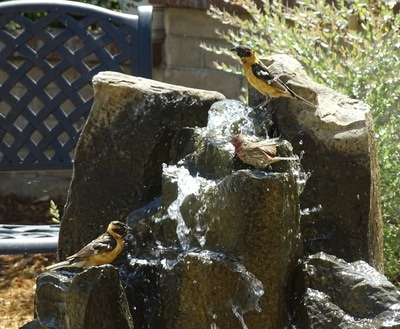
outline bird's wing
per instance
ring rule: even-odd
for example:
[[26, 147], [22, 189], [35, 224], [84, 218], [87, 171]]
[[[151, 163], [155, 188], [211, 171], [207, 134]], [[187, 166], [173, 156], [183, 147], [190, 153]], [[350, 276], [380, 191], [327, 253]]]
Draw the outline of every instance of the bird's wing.
[[267, 83], [273, 87], [277, 90], [282, 92], [284, 93], [288, 93], [288, 88], [285, 83], [280, 80], [279, 77], [275, 77], [268, 69], [267, 66], [260, 62], [255, 63], [251, 65], [253, 75], [259, 79]]
[[71, 262], [69, 261], [65, 261], [61, 262], [47, 266], [46, 269], [47, 270], [53, 270], [65, 267], [71, 267]]
[[275, 156], [277, 152], [277, 147], [276, 149], [277, 143], [277, 142], [273, 140], [263, 140], [265, 141], [256, 142], [254, 146], [263, 153], [270, 156]]
[[117, 243], [115, 239], [108, 233], [104, 233], [96, 239], [92, 241], [75, 254], [68, 257], [67, 256], [67, 260], [71, 261], [75, 261], [79, 259], [85, 259], [89, 257], [94, 255], [108, 252], [114, 249]]
[[276, 148], [277, 142], [272, 140], [264, 140], [266, 141], [262, 141], [251, 143], [247, 143], [243, 147], [247, 149], [247, 152], [250, 156], [255, 157], [263, 157], [263, 155], [275, 156], [276, 154]]

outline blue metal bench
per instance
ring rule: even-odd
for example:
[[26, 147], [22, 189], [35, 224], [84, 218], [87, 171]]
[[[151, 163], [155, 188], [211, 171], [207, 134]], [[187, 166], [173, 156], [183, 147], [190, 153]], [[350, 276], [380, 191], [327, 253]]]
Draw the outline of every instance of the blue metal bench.
[[2, 224], [0, 227], [0, 254], [22, 254], [45, 253], [53, 253], [57, 251], [59, 229], [59, 225], [10, 225]]
[[[51, 1], [14, 0], [0, 3], [0, 171], [37, 170], [72, 169], [75, 147], [93, 102], [91, 83], [92, 77], [100, 71], [116, 71], [144, 77], [151, 78], [152, 70], [152, 34], [151, 30], [152, 6], [138, 6], [138, 15], [127, 15], [89, 4], [72, 1], [55, 0]], [[2, 238], [0, 232], [0, 253], [20, 253], [12, 245], [12, 239]], [[20, 251], [27, 252], [25, 247]], [[5, 230], [4, 225], [0, 229]]]

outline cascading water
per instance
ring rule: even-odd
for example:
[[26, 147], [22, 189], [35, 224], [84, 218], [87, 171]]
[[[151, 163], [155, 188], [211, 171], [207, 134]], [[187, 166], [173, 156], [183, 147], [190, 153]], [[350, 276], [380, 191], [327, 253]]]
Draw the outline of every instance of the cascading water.
[[[174, 176], [177, 184], [177, 198], [168, 206], [167, 211], [168, 216], [169, 216], [177, 221], [177, 226], [176, 233], [183, 251], [188, 251], [190, 247], [190, 243], [189, 234], [196, 234], [196, 231], [191, 233], [191, 229], [187, 225], [181, 211], [181, 207], [186, 198], [191, 197], [195, 198], [197, 202], [201, 202], [202, 195], [208, 192], [207, 191], [215, 186], [215, 182], [211, 180], [208, 180], [199, 176], [193, 177], [186, 168], [174, 166], [164, 166], [164, 175], [170, 176]], [[202, 208], [196, 211], [204, 211], [207, 204], [203, 204]], [[201, 242], [204, 237], [202, 236], [198, 236], [200, 244], [205, 244]]]
[[[253, 242], [265, 240], [257, 230], [263, 231], [263, 226], [273, 228], [269, 223], [264, 223], [264, 217], [253, 203], [258, 201], [262, 206], [264, 199], [275, 194], [275, 183], [283, 179], [277, 186], [282, 185], [292, 190], [293, 196], [288, 197], [288, 201], [283, 200], [281, 205], [283, 210], [272, 210], [276, 204], [267, 213], [288, 214], [286, 219], [293, 222], [289, 225], [278, 222], [279, 230], [290, 236], [284, 239], [278, 238], [272, 245], [279, 243], [288, 244], [279, 248], [292, 254], [288, 259], [299, 253], [291, 250], [299, 245], [298, 212], [296, 199], [307, 179], [307, 175], [302, 172], [297, 164], [286, 166], [283, 173], [270, 173], [259, 170], [236, 170], [234, 163], [234, 150], [229, 141], [231, 135], [239, 133], [254, 136], [256, 131], [264, 131], [256, 126], [252, 118], [253, 110], [236, 101], [221, 101], [213, 104], [210, 110], [208, 123], [205, 128], [196, 128], [194, 133], [201, 148], [175, 165], [163, 165], [163, 188], [164, 210], [154, 216], [152, 220], [161, 226], [171, 220], [175, 222], [176, 234], [180, 247], [174, 259], [162, 257], [160, 261], [163, 271], [174, 272], [189, 258], [194, 258], [205, 266], [213, 266], [221, 261], [231, 263], [233, 273], [236, 273], [245, 284], [239, 293], [232, 288], [232, 296], [215, 296], [221, 304], [228, 306], [232, 316], [231, 320], [223, 319], [220, 311], [216, 311], [212, 301], [204, 301], [212, 311], [208, 317], [209, 328], [221, 326], [221, 321], [232, 321], [240, 328], [250, 328], [255, 322], [272, 320], [247, 319], [247, 312], [264, 313], [269, 301], [258, 304], [264, 293], [265, 278], [258, 277], [253, 271], [269, 272], [255, 259], [264, 253], [262, 245], [252, 247]], [[192, 284], [198, 285], [201, 279], [192, 279]], [[211, 173], [207, 170], [214, 170], [216, 166], [222, 169]], [[268, 256], [262, 261], [269, 263]], [[252, 237], [250, 241], [246, 242], [247, 237]], [[262, 225], [259, 229], [252, 227]], [[275, 314], [266, 317], [274, 318]], [[289, 151], [291, 147], [285, 144]]]
[[206, 136], [212, 138], [217, 138], [228, 139], [233, 134], [241, 133], [247, 135], [252, 135], [255, 133], [255, 129], [253, 121], [249, 115], [254, 109], [245, 106], [242, 102], [236, 101], [221, 101], [213, 104], [209, 112], [207, 127], [205, 128]]

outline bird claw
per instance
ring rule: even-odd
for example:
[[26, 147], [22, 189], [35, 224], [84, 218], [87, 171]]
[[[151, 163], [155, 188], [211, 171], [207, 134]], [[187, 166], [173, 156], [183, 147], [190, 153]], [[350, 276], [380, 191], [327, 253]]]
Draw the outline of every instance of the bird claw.
[[270, 99], [268, 98], [255, 107], [255, 109], [258, 109], [264, 107], [266, 105], [270, 102]]

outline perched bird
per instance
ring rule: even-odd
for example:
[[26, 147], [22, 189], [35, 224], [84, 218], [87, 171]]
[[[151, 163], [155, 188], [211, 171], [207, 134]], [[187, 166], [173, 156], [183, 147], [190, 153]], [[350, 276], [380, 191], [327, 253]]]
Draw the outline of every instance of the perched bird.
[[245, 163], [253, 166], [259, 169], [263, 169], [270, 164], [278, 161], [287, 160], [298, 160], [298, 157], [282, 157], [276, 156], [276, 149], [277, 145], [283, 143], [277, 139], [270, 139], [257, 142], [252, 142], [247, 139], [243, 134], [239, 134], [231, 137], [230, 141], [235, 148], [235, 152], [241, 161]]
[[[271, 73], [266, 65], [262, 63], [255, 51], [251, 48], [247, 46], [238, 46], [231, 49], [231, 51], [236, 53], [240, 58], [242, 62], [244, 70], [244, 73], [249, 83], [257, 90], [261, 93], [269, 97], [270, 99], [283, 97], [297, 99], [312, 107], [316, 107], [316, 105], [306, 100], [297, 94], [286, 84], [278, 77], [275, 76]], [[261, 103], [258, 107], [265, 105], [269, 100], [268, 98], [265, 102]]]
[[78, 252], [70, 256], [64, 261], [49, 266], [45, 269], [52, 270], [67, 267], [85, 268], [98, 265], [109, 264], [119, 255], [125, 246], [124, 236], [131, 230], [129, 226], [119, 221], [112, 221], [108, 226], [107, 231], [85, 246]]

